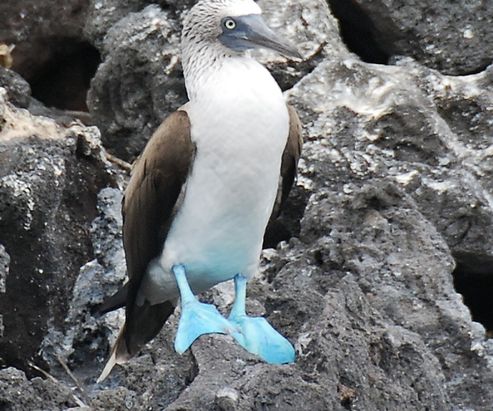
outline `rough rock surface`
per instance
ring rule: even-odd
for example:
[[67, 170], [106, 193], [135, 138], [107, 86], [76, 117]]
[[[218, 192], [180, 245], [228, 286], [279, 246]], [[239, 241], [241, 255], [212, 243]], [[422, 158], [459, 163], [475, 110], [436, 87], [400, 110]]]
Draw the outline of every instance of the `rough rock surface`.
[[158, 5], [164, 10], [171, 12], [175, 20], [185, 10], [196, 2], [193, 0], [162, 0], [158, 1], [146, 0], [89, 0], [88, 13], [85, 21], [84, 30], [84, 34], [87, 39], [98, 48], [103, 47], [104, 38], [113, 25], [130, 14], [139, 12], [147, 6], [152, 4]]
[[[493, 66], [472, 76], [446, 76], [409, 58], [395, 59], [392, 66], [363, 63], [345, 49], [326, 5], [319, 0], [289, 1], [280, 11], [272, 0], [261, 3], [273, 27], [289, 24], [279, 29], [303, 50], [304, 62], [290, 62], [266, 52], [261, 55], [280, 81], [303, 120], [305, 140], [299, 180], [284, 216], [286, 224], [296, 228], [292, 239], [264, 251], [261, 274], [249, 286], [248, 311], [266, 317], [295, 344], [298, 359], [294, 365], [273, 366], [262, 363], [225, 336], [202, 337], [181, 357], [171, 349], [178, 319], [175, 314], [139, 357], [116, 369], [103, 384], [95, 385], [123, 317], [120, 311], [99, 318], [93, 314], [97, 304], [114, 291], [125, 274], [119, 210], [122, 192], [104, 159], [95, 130], [76, 125], [66, 128], [0, 101], [0, 179], [0, 313], [4, 319], [0, 326], [0, 355], [4, 366], [16, 366], [34, 375], [30, 360], [53, 376], [28, 380], [22, 372], [13, 368], [0, 369], [0, 408], [11, 410], [35, 409], [41, 401], [45, 410], [81, 409], [252, 410], [490, 410], [493, 403], [493, 344], [479, 320], [492, 332], [490, 296], [493, 291]], [[89, 105], [96, 120], [109, 124], [104, 137], [111, 150], [129, 158], [134, 156], [157, 120], [184, 99], [176, 50], [179, 9], [174, 2], [161, 2], [162, 10], [143, 2], [101, 2], [93, 1], [88, 12], [101, 18], [87, 31], [102, 50], [103, 62], [94, 78]], [[232, 284], [222, 284], [202, 296], [226, 313], [232, 301]], [[454, 287], [454, 282], [471, 308], [473, 317]], [[460, 72], [462, 61], [451, 59], [449, 63]], [[12, 135], [12, 117], [19, 128], [14, 139]], [[13, 337], [24, 349], [14, 350]], [[52, 172], [55, 162], [62, 172]]]
[[358, 42], [362, 45], [365, 41], [365, 34], [373, 37], [379, 49], [389, 56], [409, 56], [429, 67], [450, 75], [462, 75], [480, 72], [493, 62], [492, 54], [484, 51], [493, 40], [493, 9], [489, 3], [484, 1], [446, 2], [427, 1], [413, 2], [402, 0], [377, 0], [373, 1], [357, 0], [349, 2], [344, 0], [328, 0], [334, 10], [348, 26], [348, 33], [353, 30], [353, 36], [359, 36]]
[[48, 327], [48, 323], [62, 325], [67, 311], [67, 291], [73, 287], [79, 268], [92, 254], [87, 229], [96, 215], [96, 198], [99, 191], [108, 184], [116, 184], [103, 156], [97, 128], [85, 128], [77, 124], [67, 127], [62, 126], [47, 118], [33, 116], [25, 110], [17, 109], [5, 101], [6, 91], [0, 88], [0, 245], [10, 258], [8, 269], [2, 276], [4, 284], [0, 308], [3, 318], [3, 334], [0, 343], [0, 362], [4, 364], [26, 366], [38, 352], [41, 341]]
[[4, 1], [0, 3], [0, 14], [1, 18], [0, 31], [0, 42], [16, 45], [13, 51], [13, 68], [27, 78], [33, 76], [37, 71], [42, 66], [65, 47], [67, 39], [81, 39], [83, 25], [89, 0], [69, 0], [65, 1], [53, 0], [24, 0], [20, 1]]
[[35, 378], [28, 380], [23, 372], [14, 368], [7, 368], [0, 370], [0, 389], [1, 393], [0, 402], [0, 406], [2, 410], [16, 411], [35, 410], [62, 409], [67, 409], [75, 405], [81, 405], [85, 404], [73, 394], [69, 387], [59, 382], [49, 379]]
[[9, 102], [19, 107], [26, 108], [29, 106], [30, 102], [31, 89], [30, 88], [29, 83], [25, 80], [18, 74], [14, 71], [0, 66], [0, 87], [3, 87], [6, 91]]
[[123, 158], [129, 159], [138, 155], [152, 133], [167, 114], [186, 102], [184, 92], [184, 85], [177, 56], [179, 42], [178, 29], [168, 13], [153, 5], [138, 13], [132, 13], [115, 24], [105, 36], [102, 54], [103, 60], [92, 83], [88, 101], [91, 113], [102, 132], [105, 145], [114, 153]]

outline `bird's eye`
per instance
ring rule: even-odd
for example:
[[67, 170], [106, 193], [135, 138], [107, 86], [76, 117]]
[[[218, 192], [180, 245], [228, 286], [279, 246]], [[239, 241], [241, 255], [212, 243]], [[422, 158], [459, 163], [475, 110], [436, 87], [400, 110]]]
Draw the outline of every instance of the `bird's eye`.
[[226, 18], [223, 22], [224, 27], [229, 30], [233, 30], [235, 29], [237, 25], [235, 20], [231, 18]]

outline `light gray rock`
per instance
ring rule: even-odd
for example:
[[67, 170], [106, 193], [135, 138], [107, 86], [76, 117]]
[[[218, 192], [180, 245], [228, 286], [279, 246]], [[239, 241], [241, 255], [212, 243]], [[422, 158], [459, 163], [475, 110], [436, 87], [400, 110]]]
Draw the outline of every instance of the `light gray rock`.
[[144, 0], [88, 0], [88, 6], [87, 17], [84, 26], [84, 36], [95, 46], [99, 49], [103, 49], [104, 38], [113, 25], [122, 19], [128, 16], [128, 14], [140, 11], [148, 3]]
[[6, 279], [9, 273], [10, 257], [7, 253], [4, 246], [0, 244], [0, 293], [5, 293], [6, 289]]
[[139, 12], [147, 6], [152, 4], [159, 5], [162, 9], [171, 12], [173, 19], [180, 18], [181, 13], [195, 4], [196, 0], [162, 0], [158, 1], [146, 0], [89, 0], [88, 10], [84, 28], [84, 35], [90, 42], [98, 48], [103, 47], [104, 38], [113, 25], [130, 14]]
[[[0, 244], [0, 296], [6, 292], [6, 280], [8, 276], [9, 270], [10, 261], [10, 257], [5, 250], [4, 246]], [[0, 314], [0, 337], [1, 339], [4, 335], [3, 314]], [[0, 364], [3, 364], [4, 362], [0, 354]]]

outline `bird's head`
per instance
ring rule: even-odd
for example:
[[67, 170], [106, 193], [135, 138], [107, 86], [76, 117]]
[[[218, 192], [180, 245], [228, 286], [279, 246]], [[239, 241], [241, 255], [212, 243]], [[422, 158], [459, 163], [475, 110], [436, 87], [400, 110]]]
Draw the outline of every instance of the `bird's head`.
[[233, 53], [241, 53], [247, 50], [260, 47], [274, 50], [288, 56], [300, 58], [299, 51], [271, 30], [267, 25], [261, 15], [261, 8], [252, 0], [200, 0], [190, 11], [185, 19], [182, 36], [183, 46], [200, 43], [222, 48]]

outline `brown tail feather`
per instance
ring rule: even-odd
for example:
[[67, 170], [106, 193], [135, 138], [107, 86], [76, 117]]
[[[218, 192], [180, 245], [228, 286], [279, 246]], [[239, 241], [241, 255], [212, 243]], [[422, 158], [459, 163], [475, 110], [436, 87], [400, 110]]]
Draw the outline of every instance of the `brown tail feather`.
[[125, 340], [126, 329], [126, 325], [124, 325], [121, 330], [113, 347], [111, 351], [111, 355], [96, 382], [101, 383], [109, 375], [113, 368], [117, 364], [123, 364], [127, 362], [132, 356], [128, 352]]
[[167, 301], [161, 304], [151, 305], [146, 301], [141, 307], [136, 304], [130, 310], [127, 306], [126, 325], [125, 340], [128, 353], [132, 356], [136, 355], [145, 344], [151, 340], [157, 335], [168, 318], [174, 311], [175, 307], [171, 302]]
[[127, 308], [127, 316], [125, 324], [122, 328], [112, 349], [110, 357], [96, 383], [101, 382], [109, 375], [115, 364], [122, 364], [138, 353], [143, 346], [157, 335], [168, 318], [174, 311], [175, 307], [170, 301], [155, 305], [151, 305], [147, 302], [141, 306], [134, 305], [133, 309]]

